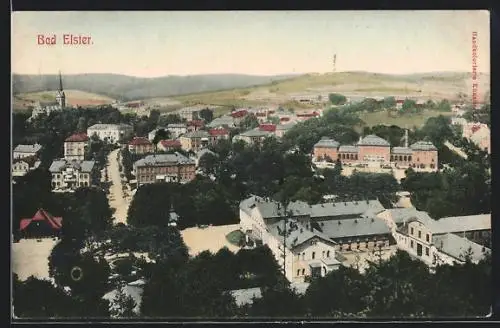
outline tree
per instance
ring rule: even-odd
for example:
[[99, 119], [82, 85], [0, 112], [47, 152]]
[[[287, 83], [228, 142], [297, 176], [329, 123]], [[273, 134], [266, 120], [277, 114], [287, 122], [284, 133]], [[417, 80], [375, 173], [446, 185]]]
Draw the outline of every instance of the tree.
[[275, 288], [262, 290], [262, 297], [259, 299], [254, 299], [249, 312], [252, 317], [270, 317], [293, 318], [297, 318], [304, 317], [304, 310], [302, 298], [289, 288], [284, 288], [279, 287]]
[[415, 111], [416, 106], [416, 102], [413, 100], [409, 99], [405, 99], [402, 106], [401, 112], [407, 113]]
[[157, 147], [158, 143], [162, 140], [166, 140], [170, 138], [170, 131], [163, 129], [158, 129], [156, 132], [152, 142], [153, 142], [155, 153], [157, 152]]
[[165, 226], [168, 224], [170, 216], [171, 192], [172, 188], [170, 184], [162, 183], [164, 184], [151, 184], [140, 186], [130, 204], [127, 217], [127, 223], [136, 227], [143, 227], [149, 225]]
[[245, 130], [248, 130], [253, 129], [259, 126], [259, 122], [256, 116], [254, 115], [247, 115], [240, 123], [240, 127]]
[[385, 97], [383, 101], [383, 105], [385, 109], [394, 108], [396, 105], [396, 101], [395, 97], [391, 97], [393, 96], [389, 97]]
[[205, 174], [208, 176], [213, 175], [217, 176], [218, 170], [219, 159], [216, 155], [209, 153], [205, 153], [207, 154], [202, 155], [200, 159], [199, 160], [198, 166], [203, 172]]
[[451, 111], [451, 106], [448, 100], [444, 99], [440, 101], [437, 106], [437, 109], [440, 111], [448, 112]]
[[334, 105], [342, 105], [346, 103], [347, 99], [344, 95], [339, 94], [335, 93], [331, 93], [330, 95], [329, 93], [329, 98], [330, 102]]
[[177, 114], [169, 114], [165, 115], [161, 115], [159, 118], [158, 123], [159, 126], [166, 126], [169, 124], [182, 123], [182, 118]]
[[78, 120], [77, 128], [77, 132], [86, 132], [88, 127], [87, 125], [86, 118], [84, 117], [80, 117]]
[[199, 112], [200, 119], [201, 117], [205, 122], [206, 123], [210, 123], [213, 119], [213, 112], [211, 109], [207, 108], [203, 109]]
[[110, 313], [112, 317], [125, 318], [131, 318], [136, 316], [136, 313], [134, 311], [137, 305], [132, 296], [128, 295], [124, 292], [122, 288], [118, 288], [117, 292], [114, 298], [110, 309]]

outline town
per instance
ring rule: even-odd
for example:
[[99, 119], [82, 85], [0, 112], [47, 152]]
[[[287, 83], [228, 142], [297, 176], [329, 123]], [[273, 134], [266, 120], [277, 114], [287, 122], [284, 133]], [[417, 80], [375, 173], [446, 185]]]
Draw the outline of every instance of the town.
[[[223, 75], [195, 77], [153, 78], [66, 73], [64, 64], [45, 76], [14, 75], [11, 172], [12, 194], [12, 312], [15, 319], [82, 319], [88, 320], [135, 319], [250, 319], [255, 318], [349, 320], [379, 318], [394, 319], [475, 318], [488, 316], [492, 310], [491, 126], [489, 85], [479, 83], [472, 100], [469, 73], [381, 74], [355, 70], [338, 71], [336, 53], [330, 71], [268, 78], [248, 78], [247, 84], [221, 83], [209, 88], [210, 79], [223, 81]], [[100, 88], [101, 98], [83, 101], [93, 87]], [[164, 96], [155, 95], [156, 85], [174, 90]], [[191, 81], [189, 92], [183, 92], [182, 79]], [[97, 43], [100, 36], [89, 33], [93, 42]], [[490, 78], [477, 72], [477, 80]], [[186, 62], [197, 61], [186, 55]]]

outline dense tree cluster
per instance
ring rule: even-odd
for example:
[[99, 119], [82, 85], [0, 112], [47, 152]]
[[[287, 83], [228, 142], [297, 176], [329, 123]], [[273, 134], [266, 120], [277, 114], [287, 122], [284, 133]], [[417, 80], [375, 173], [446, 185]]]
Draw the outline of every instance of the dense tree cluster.
[[332, 93], [330, 94], [329, 95], [329, 101], [334, 105], [342, 105], [346, 103], [347, 99], [345, 96], [337, 93]]

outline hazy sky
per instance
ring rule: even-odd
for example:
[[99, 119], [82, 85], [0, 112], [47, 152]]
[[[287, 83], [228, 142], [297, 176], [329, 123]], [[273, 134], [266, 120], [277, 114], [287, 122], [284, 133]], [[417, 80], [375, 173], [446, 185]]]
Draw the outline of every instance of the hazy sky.
[[[59, 69], [65, 74], [90, 73], [114, 73], [145, 77], [219, 73], [237, 73], [267, 75], [314, 72], [323, 73], [332, 71], [332, 56], [337, 53], [337, 71], [366, 71], [386, 73], [402, 73], [440, 71], [472, 71], [472, 32], [478, 32], [478, 72], [489, 72], [490, 60], [489, 11], [282, 11], [206, 12], [15, 12], [12, 16], [12, 71], [21, 74], [55, 74]], [[62, 45], [62, 34], [91, 35], [94, 44], [77, 46]], [[37, 34], [57, 35], [57, 46], [37, 45]]]

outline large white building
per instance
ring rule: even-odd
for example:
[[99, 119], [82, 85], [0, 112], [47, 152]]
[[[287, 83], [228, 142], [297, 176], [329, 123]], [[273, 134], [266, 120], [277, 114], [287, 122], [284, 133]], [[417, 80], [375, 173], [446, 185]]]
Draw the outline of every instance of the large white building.
[[59, 159], [52, 162], [49, 170], [52, 175], [52, 188], [54, 192], [71, 192], [81, 187], [93, 186], [93, 173], [95, 169], [95, 161], [84, 161]]
[[16, 159], [28, 157], [37, 157], [42, 149], [42, 146], [39, 144], [28, 145], [24, 145], [20, 144], [15, 147], [13, 153], [13, 158]]
[[322, 276], [342, 265], [338, 252], [349, 251], [372, 251], [376, 245], [382, 248], [388, 247], [393, 241], [388, 227], [380, 219], [375, 219], [375, 215], [383, 211], [383, 207], [378, 201], [344, 202], [309, 205], [303, 202], [291, 202], [286, 210], [276, 202], [256, 196], [252, 196], [240, 203], [240, 225], [247, 238], [266, 245], [270, 248], [280, 266], [284, 265], [287, 279], [292, 282], [303, 282], [307, 276]]
[[129, 125], [125, 124], [95, 124], [87, 129], [87, 136], [91, 137], [96, 134], [100, 140], [107, 141], [110, 143], [117, 143], [124, 137], [132, 135], [133, 131], [133, 127]]
[[384, 220], [390, 228], [399, 248], [425, 263], [430, 267], [442, 264], [464, 263], [467, 253], [471, 258], [473, 262], [477, 262], [483, 258], [485, 253], [490, 252], [489, 248], [491, 233], [491, 215], [489, 214], [442, 218], [434, 221], [426, 212], [419, 211], [414, 208], [398, 208], [385, 210], [377, 216]]
[[12, 169], [12, 176], [14, 177], [18, 177], [26, 175], [28, 172], [37, 168], [38, 168], [41, 163], [37, 158], [33, 156], [34, 157], [29, 157], [17, 158], [13, 160]]
[[76, 133], [65, 139], [64, 146], [64, 158], [68, 160], [84, 160], [85, 154], [88, 144], [89, 140], [88, 136], [84, 133]]

